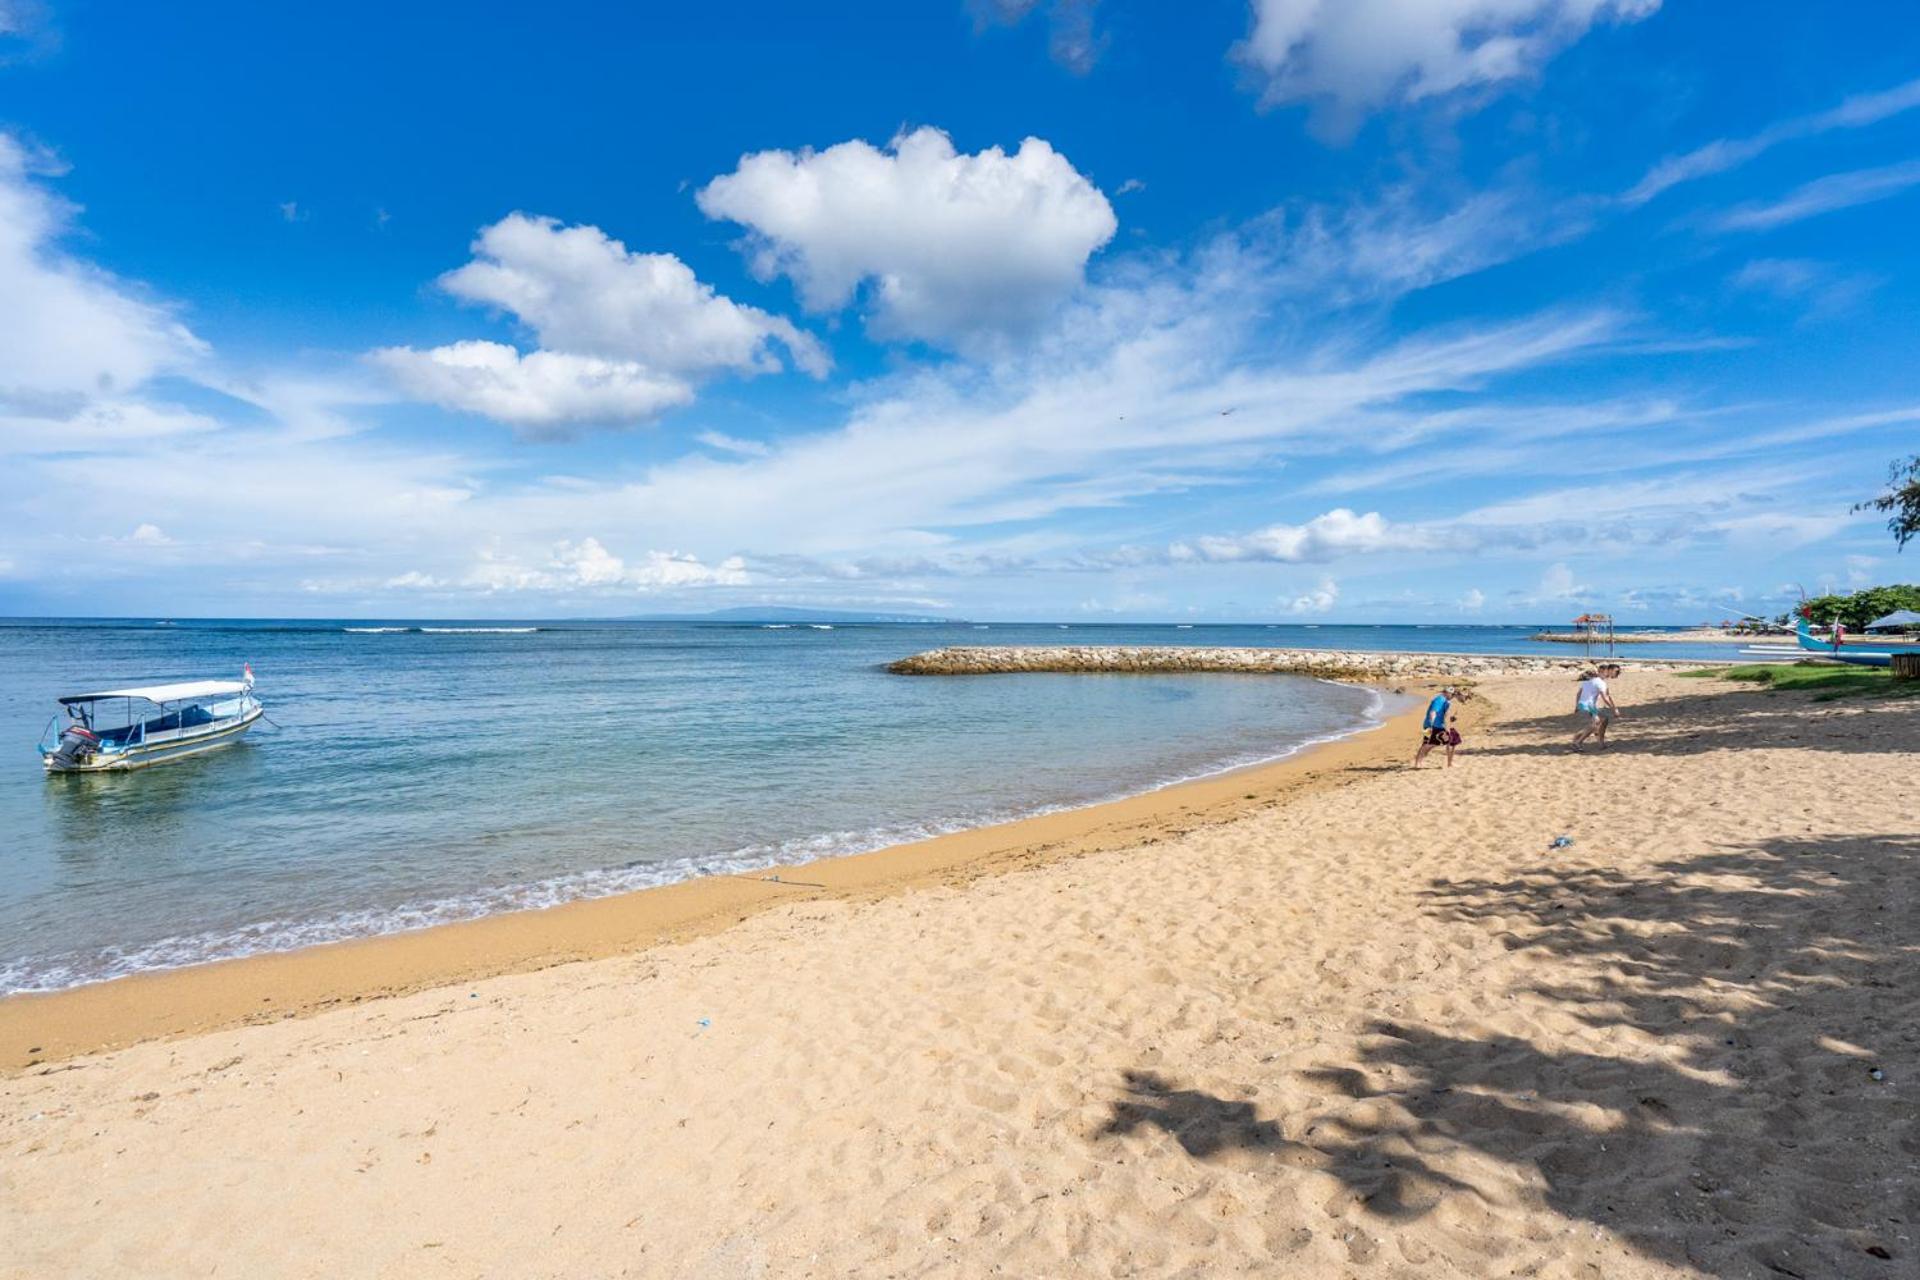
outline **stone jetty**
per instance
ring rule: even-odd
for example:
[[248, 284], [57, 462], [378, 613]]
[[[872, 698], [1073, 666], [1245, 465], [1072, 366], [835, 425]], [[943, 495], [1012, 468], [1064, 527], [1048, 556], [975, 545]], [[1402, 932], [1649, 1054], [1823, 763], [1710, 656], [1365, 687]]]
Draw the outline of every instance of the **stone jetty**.
[[[1519, 673], [1574, 673], [1592, 663], [1581, 657], [1449, 654], [1305, 649], [1162, 646], [956, 646], [926, 651], [891, 663], [887, 670], [903, 675], [974, 675], [1043, 672], [1076, 673], [1282, 673], [1351, 680], [1383, 680], [1431, 678], [1468, 678]], [[1659, 662], [1631, 661], [1633, 668], [1667, 670], [1710, 664], [1677, 661]]]

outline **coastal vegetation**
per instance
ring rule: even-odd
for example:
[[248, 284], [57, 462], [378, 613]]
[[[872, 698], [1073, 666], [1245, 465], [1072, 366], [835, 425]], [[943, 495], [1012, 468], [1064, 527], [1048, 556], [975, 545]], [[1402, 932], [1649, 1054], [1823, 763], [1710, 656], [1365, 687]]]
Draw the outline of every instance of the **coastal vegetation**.
[[1856, 505], [1854, 511], [1873, 510], [1889, 514], [1887, 526], [1895, 538], [1897, 546], [1903, 549], [1909, 540], [1920, 533], [1920, 454], [1898, 461], [1890, 465], [1887, 491], [1877, 497]]
[[1711, 668], [1679, 673], [1689, 678], [1720, 678], [1760, 684], [1771, 690], [1813, 693], [1819, 701], [1852, 696], [1897, 697], [1920, 696], [1920, 681], [1896, 679], [1886, 667], [1840, 666], [1814, 663], [1748, 665], [1726, 668]]
[[1830, 625], [1836, 621], [1857, 632], [1876, 619], [1901, 609], [1920, 611], [1920, 584], [1893, 584], [1866, 588], [1849, 594], [1829, 594], [1809, 599], [1804, 606], [1809, 621], [1819, 625]]

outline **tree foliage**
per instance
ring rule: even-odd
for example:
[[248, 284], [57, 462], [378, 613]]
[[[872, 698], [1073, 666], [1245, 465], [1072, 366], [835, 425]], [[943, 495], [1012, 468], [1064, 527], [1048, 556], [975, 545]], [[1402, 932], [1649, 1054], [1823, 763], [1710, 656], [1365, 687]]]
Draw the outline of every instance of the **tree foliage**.
[[1890, 514], [1887, 528], [1893, 533], [1898, 547], [1902, 549], [1910, 539], [1920, 534], [1920, 454], [1903, 460], [1897, 460], [1890, 466], [1887, 491], [1878, 497], [1856, 505], [1854, 511], [1873, 510]]
[[1920, 610], [1920, 584], [1897, 584], [1869, 588], [1849, 594], [1833, 594], [1812, 598], [1806, 602], [1805, 609], [1809, 620], [1817, 624], [1828, 625], [1837, 620], [1856, 632], [1873, 620], [1900, 609]]

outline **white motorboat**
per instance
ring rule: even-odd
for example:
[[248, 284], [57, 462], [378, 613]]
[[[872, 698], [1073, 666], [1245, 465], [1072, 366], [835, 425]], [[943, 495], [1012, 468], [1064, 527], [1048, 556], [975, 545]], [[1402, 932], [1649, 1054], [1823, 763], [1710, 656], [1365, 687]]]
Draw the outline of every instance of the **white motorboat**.
[[100, 772], [139, 769], [234, 744], [263, 714], [262, 704], [253, 695], [253, 672], [248, 665], [239, 681], [202, 680], [108, 690], [61, 697], [62, 711], [54, 715], [39, 746], [48, 773]]

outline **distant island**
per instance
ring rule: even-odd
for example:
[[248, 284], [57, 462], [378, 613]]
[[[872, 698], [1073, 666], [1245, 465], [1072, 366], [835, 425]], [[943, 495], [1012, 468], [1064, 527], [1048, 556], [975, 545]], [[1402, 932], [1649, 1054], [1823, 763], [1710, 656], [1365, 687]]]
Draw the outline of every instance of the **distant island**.
[[799, 624], [825, 623], [838, 624], [943, 624], [963, 622], [963, 619], [911, 614], [824, 610], [777, 606], [740, 606], [702, 613], [641, 615], [616, 619], [621, 621], [778, 623]]

